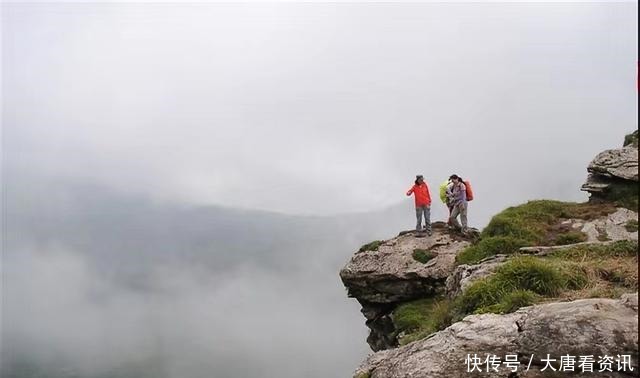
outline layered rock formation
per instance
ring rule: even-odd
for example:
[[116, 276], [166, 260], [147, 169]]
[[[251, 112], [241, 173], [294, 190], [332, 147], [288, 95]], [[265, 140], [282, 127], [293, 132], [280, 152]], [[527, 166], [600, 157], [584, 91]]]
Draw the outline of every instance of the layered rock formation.
[[590, 163], [587, 168], [589, 175], [581, 190], [589, 192], [593, 200], [602, 199], [610, 199], [610, 195], [617, 189], [635, 185], [637, 196], [638, 174], [638, 136], [637, 131], [625, 137], [625, 144], [622, 148], [606, 150], [598, 154]]
[[[362, 306], [362, 312], [371, 331], [368, 342], [374, 351], [390, 348], [398, 345], [395, 335], [395, 328], [389, 315], [398, 304], [408, 300], [433, 296], [444, 291], [445, 282], [455, 268], [455, 255], [462, 249], [470, 244], [471, 237], [449, 232], [443, 222], [433, 222], [433, 236], [425, 237], [414, 232], [401, 232], [399, 236], [376, 245], [376, 250], [364, 250], [357, 252], [340, 272], [340, 276], [350, 296], [357, 299]], [[417, 253], [427, 254], [429, 259], [424, 263], [413, 257]]]

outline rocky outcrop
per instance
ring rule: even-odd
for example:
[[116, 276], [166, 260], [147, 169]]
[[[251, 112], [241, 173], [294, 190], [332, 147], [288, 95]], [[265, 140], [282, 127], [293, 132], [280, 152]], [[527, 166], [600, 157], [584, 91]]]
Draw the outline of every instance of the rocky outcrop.
[[606, 150], [598, 154], [591, 162], [588, 167], [588, 172], [596, 174], [600, 176], [609, 177], [615, 177], [628, 180], [638, 181], [638, 149], [634, 147], [625, 147], [617, 149]]
[[589, 192], [594, 200], [605, 198], [617, 187], [623, 187], [638, 184], [638, 156], [637, 133], [635, 133], [635, 142], [625, 143], [625, 147], [614, 149], [606, 150], [598, 154], [591, 162], [587, 168], [589, 175], [581, 190]]
[[[364, 250], [357, 252], [340, 272], [341, 279], [348, 291], [348, 295], [357, 299], [362, 306], [362, 312], [371, 331], [367, 341], [374, 351], [390, 348], [398, 345], [392, 320], [389, 315], [397, 305], [405, 301], [432, 296], [444, 292], [445, 281], [454, 270], [456, 254], [470, 244], [470, 237], [450, 232], [443, 222], [434, 222], [432, 237], [413, 232], [405, 232], [377, 246], [377, 250]], [[425, 262], [418, 261], [414, 255], [417, 250], [427, 254], [432, 258]]]
[[[630, 365], [635, 370], [631, 375], [636, 374], [638, 367], [638, 294], [626, 294], [620, 299], [587, 299], [568, 302], [551, 303], [522, 308], [513, 313], [504, 315], [491, 314], [471, 315], [428, 338], [395, 349], [379, 352], [369, 356], [356, 373], [354, 377], [387, 378], [449, 378], [477, 376], [505, 377], [535, 377], [543, 375], [539, 371], [546, 365], [541, 359], [549, 357], [556, 359], [555, 366], [556, 370], [561, 356], [568, 355], [576, 356], [592, 355], [596, 361], [602, 356], [630, 355]], [[517, 355], [520, 369], [515, 373], [501, 364], [496, 372], [469, 373], [465, 360], [468, 355], [477, 356], [484, 361], [485, 357], [493, 355], [504, 359], [506, 355]], [[623, 377], [623, 373], [595, 373], [600, 377]]]
[[[374, 351], [355, 373], [355, 378], [505, 377], [514, 378], [551, 376], [542, 361], [548, 355], [558, 361], [565, 355], [579, 356], [592, 355], [597, 362], [600, 356], [629, 355], [634, 377], [638, 371], [638, 294], [625, 294], [619, 299], [583, 299], [570, 302], [552, 302], [576, 296], [544, 295], [533, 302], [518, 294], [512, 297], [514, 307], [490, 307], [503, 304], [496, 302], [488, 307], [468, 309], [467, 304], [476, 292], [460, 295], [475, 282], [498, 272], [497, 278], [504, 279], [504, 270], [498, 270], [514, 256], [512, 249], [487, 258], [476, 264], [455, 266], [455, 256], [474, 241], [478, 234], [466, 235], [450, 233], [444, 223], [434, 223], [434, 235], [429, 237], [411, 232], [403, 232], [395, 238], [379, 243], [373, 243], [355, 254], [341, 271], [340, 276], [350, 296], [356, 298], [362, 306], [362, 312], [371, 331], [367, 341]], [[549, 237], [543, 240], [542, 246], [529, 245], [518, 250], [519, 254], [537, 255], [526, 261], [551, 261], [563, 253], [550, 257], [541, 257], [562, 249], [591, 244], [612, 246], [616, 248], [633, 248], [633, 243], [617, 243], [621, 240], [638, 241], [638, 147], [637, 132], [625, 137], [625, 147], [600, 153], [588, 166], [589, 177], [581, 189], [590, 192], [590, 204], [585, 204], [588, 209], [573, 216], [585, 219], [558, 218], [558, 224], [549, 225]], [[614, 283], [606, 275], [616, 276], [616, 288], [628, 293], [637, 290], [637, 272], [629, 267], [633, 256], [621, 257], [616, 255], [607, 260], [593, 260], [597, 266], [585, 274], [585, 280], [595, 280], [595, 286], [608, 288]], [[501, 364], [501, 370], [470, 373], [464, 358], [476, 355], [484, 361], [487, 356], [515, 356], [521, 368], [515, 373]], [[510, 312], [521, 306], [540, 301], [547, 303], [521, 308], [513, 313], [469, 315], [460, 320], [464, 314], [487, 311]], [[623, 372], [598, 372], [596, 365], [593, 373], [584, 373], [589, 376], [608, 377], [630, 376]], [[559, 233], [578, 235], [564, 241], [578, 243], [565, 245], [556, 237]], [[504, 289], [487, 295], [503, 300]], [[596, 292], [611, 296], [620, 296], [606, 291]], [[398, 337], [409, 344], [400, 347]], [[590, 292], [584, 292], [576, 297], [588, 297]], [[536, 265], [531, 265], [531, 272], [536, 272]]]

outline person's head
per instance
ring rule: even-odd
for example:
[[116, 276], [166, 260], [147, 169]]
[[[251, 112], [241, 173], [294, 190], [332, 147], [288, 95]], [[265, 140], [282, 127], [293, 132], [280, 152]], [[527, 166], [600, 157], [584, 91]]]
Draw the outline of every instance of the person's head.
[[450, 181], [454, 183], [458, 183], [462, 180], [461, 179], [458, 175], [454, 174], [452, 174], [449, 178]]
[[424, 180], [423, 176], [421, 175], [416, 175], [415, 185], [416, 183], [416, 185], [421, 184]]

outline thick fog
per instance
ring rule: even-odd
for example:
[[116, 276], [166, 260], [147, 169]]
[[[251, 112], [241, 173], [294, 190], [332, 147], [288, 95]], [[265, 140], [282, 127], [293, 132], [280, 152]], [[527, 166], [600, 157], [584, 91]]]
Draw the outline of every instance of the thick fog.
[[[579, 191], [590, 159], [601, 150], [620, 146], [624, 135], [637, 127], [637, 3], [443, 4], [311, 3], [179, 4], [2, 3], [2, 314], [0, 375], [13, 378], [38, 377], [132, 378], [347, 377], [369, 350], [365, 342], [367, 332], [357, 302], [347, 298], [337, 272], [361, 243], [391, 237], [414, 224], [412, 200], [404, 195], [417, 173], [426, 176], [435, 200], [438, 184], [454, 172], [472, 182], [476, 198], [469, 206], [470, 225], [480, 228], [503, 207], [540, 197], [582, 202], [587, 196]], [[446, 209], [436, 200], [433, 206], [433, 220], [443, 219]]]

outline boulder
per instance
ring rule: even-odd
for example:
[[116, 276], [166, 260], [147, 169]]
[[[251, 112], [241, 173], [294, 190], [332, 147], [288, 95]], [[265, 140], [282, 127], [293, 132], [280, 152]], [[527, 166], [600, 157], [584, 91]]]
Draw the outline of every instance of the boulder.
[[638, 182], [638, 149], [630, 146], [617, 149], [606, 150], [600, 153], [592, 160], [587, 169], [591, 173], [606, 177], [611, 177], [634, 181]]

